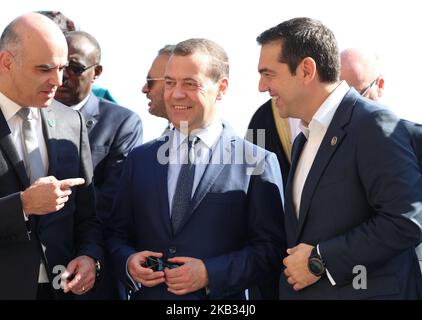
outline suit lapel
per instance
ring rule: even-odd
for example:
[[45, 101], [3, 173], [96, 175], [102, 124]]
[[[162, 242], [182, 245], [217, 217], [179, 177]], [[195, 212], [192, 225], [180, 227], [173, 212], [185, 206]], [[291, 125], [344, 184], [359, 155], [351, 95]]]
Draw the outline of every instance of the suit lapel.
[[93, 94], [91, 94], [86, 103], [80, 110], [85, 119], [85, 123], [89, 134], [92, 129], [97, 122], [98, 115], [100, 114], [99, 106], [100, 102], [98, 98]]
[[56, 115], [54, 111], [51, 107], [41, 109], [41, 115], [43, 131], [43, 135], [44, 135], [47, 148], [49, 162], [48, 175], [52, 176], [56, 176], [56, 169], [58, 165], [57, 159], [58, 155], [56, 133]]
[[16, 149], [12, 138], [10, 129], [5, 119], [3, 114], [0, 109], [0, 146], [9, 160], [17, 175], [24, 189], [29, 186], [29, 179], [23, 161], [19, 155]]
[[346, 134], [343, 128], [350, 120], [353, 108], [357, 98], [354, 91], [349, 90], [336, 111], [324, 137], [319, 148], [304, 185], [302, 193], [299, 217], [299, 221], [298, 240], [307, 217], [314, 193], [325, 170], [331, 159], [340, 145]]
[[156, 193], [158, 196], [158, 204], [160, 208], [159, 212], [167, 233], [170, 234], [172, 233], [172, 228], [171, 224], [170, 211], [168, 197], [168, 168], [169, 166], [168, 161], [164, 164], [162, 164], [157, 160], [159, 156], [159, 152], [160, 148], [167, 144], [165, 148], [165, 155], [166, 159], [169, 159], [169, 151], [172, 140], [172, 133], [171, 131], [159, 138], [159, 140], [156, 144], [156, 150], [152, 154], [155, 159], [151, 159], [151, 163], [155, 163], [155, 168], [156, 184], [155, 182], [156, 189]]
[[[226, 124], [223, 124], [223, 131], [214, 147], [211, 151], [211, 156], [210, 161], [206, 168], [197, 188], [196, 189], [191, 202], [190, 208], [188, 212], [184, 217], [178, 229], [180, 231], [186, 223], [190, 218], [206, 195], [210, 190], [213, 185], [226, 165], [222, 159], [230, 159], [234, 155], [231, 151], [233, 140], [233, 135], [231, 131]], [[222, 147], [222, 152], [215, 152], [217, 148], [219, 148]]]

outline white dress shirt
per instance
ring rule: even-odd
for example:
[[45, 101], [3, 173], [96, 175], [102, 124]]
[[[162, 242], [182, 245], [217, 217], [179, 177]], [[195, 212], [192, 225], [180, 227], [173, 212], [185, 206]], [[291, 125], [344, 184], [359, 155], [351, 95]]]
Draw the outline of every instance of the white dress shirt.
[[[303, 119], [300, 124], [301, 129], [307, 140], [304, 146], [301, 154], [298, 163], [293, 179], [293, 204], [297, 217], [299, 217], [303, 188], [319, 148], [328, 128], [337, 109], [342, 100], [350, 88], [345, 81], [342, 81], [338, 87], [331, 93], [319, 108], [312, 118], [312, 119], [307, 127]], [[336, 284], [328, 270], [326, 270], [327, 276], [333, 286]], [[317, 250], [320, 255], [319, 248], [317, 244]]]
[[[212, 155], [212, 151], [216, 144], [222, 132], [223, 128], [221, 120], [217, 119], [206, 128], [197, 129], [194, 133], [200, 140], [195, 146], [195, 170], [194, 181], [191, 195], [193, 196], [196, 189], [210, 161]], [[168, 181], [168, 193], [169, 207], [171, 212], [173, 199], [180, 170], [183, 163], [187, 163], [187, 134], [174, 129], [169, 152]]]

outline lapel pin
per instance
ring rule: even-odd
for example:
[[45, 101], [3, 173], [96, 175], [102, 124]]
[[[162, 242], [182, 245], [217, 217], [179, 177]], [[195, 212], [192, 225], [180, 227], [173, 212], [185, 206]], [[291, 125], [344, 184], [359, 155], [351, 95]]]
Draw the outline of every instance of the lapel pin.
[[89, 128], [93, 126], [95, 122], [93, 121], [95, 120], [90, 120], [92, 119], [86, 121], [86, 126]]
[[56, 124], [54, 119], [48, 119], [47, 122], [50, 127], [55, 127], [55, 123]]
[[337, 138], [335, 135], [331, 140], [331, 146], [335, 146], [337, 143]]

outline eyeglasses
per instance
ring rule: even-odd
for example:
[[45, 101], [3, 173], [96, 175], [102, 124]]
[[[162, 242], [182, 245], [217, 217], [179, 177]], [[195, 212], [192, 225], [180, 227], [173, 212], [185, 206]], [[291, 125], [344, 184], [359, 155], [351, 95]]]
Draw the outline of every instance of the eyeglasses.
[[151, 268], [154, 271], [162, 271], [166, 268], [172, 269], [177, 267], [180, 265], [170, 263], [167, 261], [163, 261], [162, 259], [151, 256], [146, 257], [146, 261], [143, 265], [143, 267], [147, 268]]
[[89, 69], [98, 65], [100, 63], [96, 63], [92, 65], [86, 67], [82, 65], [72, 63], [65, 66], [66, 71], [71, 74], [79, 76]]
[[152, 89], [153, 86], [156, 81], [163, 81], [166, 79], [162, 77], [163, 78], [151, 78], [147, 77], [146, 80], [147, 85], [148, 89]]
[[372, 81], [369, 85], [360, 92], [361, 96], [365, 96], [373, 86], [377, 83], [378, 77]]

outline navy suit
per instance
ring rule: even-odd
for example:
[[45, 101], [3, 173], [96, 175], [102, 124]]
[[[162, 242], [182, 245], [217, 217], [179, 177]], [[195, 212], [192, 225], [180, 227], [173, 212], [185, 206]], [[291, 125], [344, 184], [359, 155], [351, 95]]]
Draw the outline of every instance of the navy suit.
[[[177, 296], [168, 292], [165, 283], [152, 288], [142, 287], [134, 297], [138, 299], [218, 299], [225, 298], [244, 299], [244, 289], [257, 284], [279, 271], [282, 256], [285, 251], [282, 199], [282, 180], [275, 155], [249, 143], [235, 135], [225, 124], [217, 146], [221, 146], [224, 159], [233, 159], [245, 152], [246, 156], [251, 156], [254, 151], [263, 155], [256, 169], [264, 169], [260, 175], [248, 175], [247, 171], [251, 166], [244, 163], [234, 164], [209, 164], [194, 194], [189, 212], [183, 219], [177, 232], [173, 234], [171, 226], [167, 187], [167, 176], [168, 164], [159, 164], [157, 158], [168, 150], [167, 140], [155, 140], [135, 149], [129, 156], [125, 166], [110, 225], [108, 245], [118, 276], [122, 281], [126, 281], [126, 261], [131, 254], [145, 250], [162, 252], [165, 258], [180, 256], [195, 257], [203, 260], [208, 271], [210, 295], [208, 297], [204, 289], [184, 296]], [[169, 132], [167, 138], [174, 133]]]
[[[25, 224], [20, 197], [20, 192], [29, 187], [29, 180], [22, 160], [19, 156], [14, 145], [9, 127], [0, 110], [0, 209], [0, 299], [35, 299], [36, 297], [40, 259], [44, 259], [50, 283], [60, 274], [71, 260], [77, 256], [86, 255], [102, 261], [103, 252], [100, 226], [95, 214], [94, 190], [92, 184], [92, 165], [86, 128], [80, 113], [62, 106], [52, 106], [41, 110], [42, 126], [47, 147], [49, 164], [48, 175], [54, 176], [59, 180], [78, 177], [84, 178], [86, 182], [84, 186], [73, 188], [72, 193], [67, 203], [60, 211], [48, 215], [38, 216], [30, 215], [29, 224]], [[71, 298], [72, 294], [64, 295], [62, 290], [54, 290], [56, 297]], [[45, 256], [40, 245], [40, 241], [46, 247]], [[28, 228], [32, 230], [31, 239], [27, 236]]]
[[[105, 223], [108, 221], [111, 211], [114, 198], [116, 194], [120, 177], [122, 172], [123, 166], [129, 152], [136, 146], [142, 144], [142, 125], [141, 120], [138, 115], [131, 111], [114, 103], [91, 94], [85, 105], [80, 110], [84, 117], [88, 133], [94, 171], [94, 184], [96, 195], [96, 204], [97, 214], [100, 220]], [[95, 290], [90, 292], [83, 296], [84, 299], [114, 299], [123, 298], [124, 294], [118, 289], [111, 278], [107, 259], [102, 271], [102, 282]]]
[[[304, 186], [300, 206], [299, 220], [296, 217], [292, 202], [292, 183], [298, 160], [306, 139], [302, 133], [294, 142], [293, 151], [292, 166], [286, 190], [285, 220], [288, 246], [292, 247], [300, 243], [319, 245], [321, 255], [336, 284], [332, 286], [327, 277], [323, 276], [319, 281], [299, 292], [295, 292], [282, 274], [280, 284], [280, 298], [285, 299], [419, 299], [422, 295], [421, 287], [422, 279], [414, 248], [421, 240], [421, 230], [415, 222], [421, 223], [422, 203], [422, 178], [412, 146], [411, 137], [404, 123], [389, 111], [382, 108], [377, 104], [362, 97], [352, 88], [343, 99], [335, 114], [318, 151]], [[353, 273], [353, 268], [358, 265], [364, 266], [367, 271], [367, 290], [357, 290], [352, 287], [353, 279], [359, 273]]]

